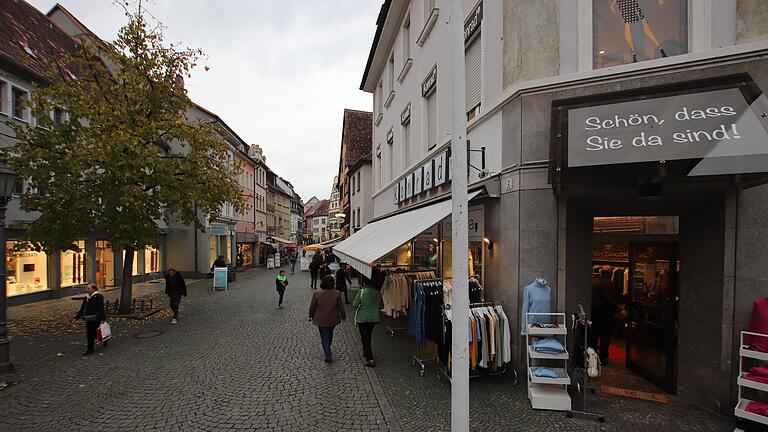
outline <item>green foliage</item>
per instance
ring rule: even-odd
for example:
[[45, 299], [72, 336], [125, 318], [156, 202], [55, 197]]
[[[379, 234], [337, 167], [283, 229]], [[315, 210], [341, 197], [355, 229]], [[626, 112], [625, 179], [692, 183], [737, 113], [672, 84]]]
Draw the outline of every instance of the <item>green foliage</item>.
[[[7, 150], [8, 164], [30, 184], [21, 201], [22, 209], [40, 214], [28, 229], [29, 240], [39, 248], [52, 252], [74, 248], [73, 241], [95, 232], [110, 241], [114, 248], [138, 250], [157, 242], [158, 220], [201, 226], [205, 218], [216, 218], [223, 204], [234, 204], [239, 211], [243, 207], [239, 187], [235, 179], [240, 167], [228, 160], [228, 146], [217, 124], [210, 118], [193, 119], [192, 112], [198, 112], [183, 87], [182, 77], [188, 77], [203, 53], [198, 50], [165, 45], [161, 31], [148, 25], [139, 9], [138, 13], [128, 15], [130, 20], [113, 43], [85, 38], [77, 54], [58, 53], [50, 64], [50, 82], [35, 89], [31, 96], [30, 105], [38, 126], [14, 125], [19, 144]], [[50, 112], [56, 107], [64, 107], [70, 121], [54, 123]]]

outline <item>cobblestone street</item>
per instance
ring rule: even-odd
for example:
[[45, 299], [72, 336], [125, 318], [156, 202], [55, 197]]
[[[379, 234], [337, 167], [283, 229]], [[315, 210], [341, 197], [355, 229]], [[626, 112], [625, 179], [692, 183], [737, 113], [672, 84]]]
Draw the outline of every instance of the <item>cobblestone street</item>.
[[[225, 292], [211, 293], [208, 282], [194, 284], [183, 304], [181, 321], [173, 327], [165, 318], [138, 324], [116, 323], [113, 329], [117, 336], [106, 350], [97, 348], [97, 355], [83, 358], [84, 335], [65, 333], [56, 339], [58, 345], [44, 343], [46, 336], [22, 341], [24, 349], [12, 351], [19, 367], [12, 379], [19, 383], [0, 392], [0, 431], [178, 430], [183, 431], [250, 430], [317, 431], [401, 431], [450, 430], [450, 384], [437, 380], [434, 364], [429, 365], [423, 379], [410, 364], [415, 344], [402, 330], [391, 339], [385, 332], [387, 321], [377, 326], [373, 351], [379, 360], [374, 370], [362, 366], [359, 338], [351, 320], [354, 310], [348, 309], [350, 318], [336, 332], [333, 363], [325, 365], [316, 328], [305, 320], [311, 291], [307, 272], [289, 276], [290, 284], [286, 293], [285, 309], [277, 309], [272, 270], [259, 269], [238, 274], [238, 280]], [[593, 409], [607, 416], [607, 423], [568, 418], [561, 412], [532, 411], [526, 396], [524, 383], [514, 388], [511, 375], [473, 379], [471, 387], [472, 430], [515, 431], [732, 431], [732, 421], [673, 401], [668, 405], [597, 395]], [[29, 362], [19, 356], [32, 356], [37, 360]]]

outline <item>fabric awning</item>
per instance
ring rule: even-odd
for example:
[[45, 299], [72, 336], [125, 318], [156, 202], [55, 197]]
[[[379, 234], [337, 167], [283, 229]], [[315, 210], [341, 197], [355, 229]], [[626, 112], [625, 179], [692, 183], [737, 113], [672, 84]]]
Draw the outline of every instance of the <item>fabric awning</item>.
[[277, 242], [285, 244], [290, 244], [294, 243], [290, 240], [287, 240], [279, 237], [273, 236], [271, 236], [267, 238], [270, 239], [272, 239]]
[[[353, 268], [370, 278], [372, 269], [370, 264], [428, 229], [444, 218], [452, 213], [452, 201], [448, 199], [434, 204], [391, 216], [391, 217], [367, 224], [359, 231], [334, 247], [334, 254]], [[481, 193], [479, 191], [469, 193], [468, 200], [472, 199]]]

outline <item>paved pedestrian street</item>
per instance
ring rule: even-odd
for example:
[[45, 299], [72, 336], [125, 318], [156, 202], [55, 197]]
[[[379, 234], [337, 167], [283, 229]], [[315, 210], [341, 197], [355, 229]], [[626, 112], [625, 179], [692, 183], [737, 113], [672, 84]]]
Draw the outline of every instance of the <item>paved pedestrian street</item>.
[[[284, 309], [277, 309], [273, 270], [257, 269], [238, 274], [238, 280], [225, 292], [212, 292], [206, 281], [190, 286], [190, 296], [183, 301], [180, 324], [170, 325], [166, 315], [141, 325], [116, 323], [113, 330], [117, 335], [106, 349], [97, 348], [96, 356], [82, 357], [84, 335], [65, 333], [52, 344], [44, 343], [52, 335], [40, 335], [13, 342], [26, 348], [12, 352], [19, 368], [10, 378], [18, 383], [0, 392], [0, 431], [202, 431], [249, 430], [304, 431], [438, 431], [450, 428], [450, 385], [436, 379], [435, 365], [430, 365], [424, 378], [409, 364], [415, 344], [402, 330], [392, 338], [385, 334], [385, 323], [377, 326], [373, 345], [378, 361], [376, 369], [363, 367], [358, 333], [351, 320], [355, 312], [349, 307], [349, 319], [335, 331], [333, 363], [325, 364], [317, 330], [306, 318], [311, 291], [307, 272], [290, 275]], [[480, 378], [471, 382], [471, 420], [473, 430], [504, 431], [725, 431], [734, 428], [728, 419], [671, 401], [663, 410], [655, 403], [596, 395], [594, 408], [608, 417], [606, 423], [567, 418], [564, 413], [531, 410], [523, 383], [515, 388], [510, 375]], [[36, 358], [26, 362], [21, 356]]]

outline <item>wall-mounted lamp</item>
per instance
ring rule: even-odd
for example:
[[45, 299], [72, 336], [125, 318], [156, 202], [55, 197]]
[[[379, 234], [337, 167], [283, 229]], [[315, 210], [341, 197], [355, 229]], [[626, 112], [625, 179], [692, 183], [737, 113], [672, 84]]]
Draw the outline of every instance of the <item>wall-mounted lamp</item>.
[[436, 243], [438, 243], [438, 239], [437, 238], [433, 238], [433, 241]]
[[493, 246], [493, 242], [487, 238], [483, 238], [483, 240], [488, 246], [488, 250], [492, 250]]

